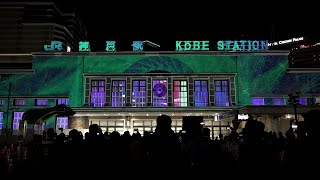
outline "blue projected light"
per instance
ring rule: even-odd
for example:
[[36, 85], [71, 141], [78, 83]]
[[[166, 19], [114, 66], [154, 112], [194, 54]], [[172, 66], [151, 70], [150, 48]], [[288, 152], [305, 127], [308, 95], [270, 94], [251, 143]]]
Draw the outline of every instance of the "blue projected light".
[[198, 81], [194, 81], [194, 98], [195, 106], [198, 107], [203, 107], [208, 106], [209, 99], [208, 92], [208, 82], [205, 80], [196, 80]]
[[133, 41], [132, 47], [133, 45], [133, 51], [143, 51], [143, 42], [141, 41]]
[[62, 49], [62, 42], [60, 41], [51, 41], [51, 44], [49, 45], [44, 45], [44, 50], [47, 51], [61, 51]]

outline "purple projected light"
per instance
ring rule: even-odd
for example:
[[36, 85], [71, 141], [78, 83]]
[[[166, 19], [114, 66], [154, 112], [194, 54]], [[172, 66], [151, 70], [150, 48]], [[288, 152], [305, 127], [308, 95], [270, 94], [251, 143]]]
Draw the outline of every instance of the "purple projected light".
[[252, 98], [252, 105], [264, 105], [264, 98]]
[[194, 96], [195, 106], [199, 107], [203, 107], [208, 106], [208, 85], [207, 87], [208, 82], [205, 80], [198, 80], [194, 81], [194, 83], [195, 88], [194, 91]]
[[136, 80], [134, 81], [133, 81], [132, 98], [132, 106], [135, 107], [141, 107], [146, 106], [146, 81], [142, 81]]
[[59, 105], [63, 104], [68, 106], [69, 104], [69, 99], [58, 99], [58, 101], [57, 105]]
[[26, 104], [26, 99], [15, 99], [14, 101], [14, 105], [17, 106], [25, 106]]
[[273, 105], [285, 105], [285, 101], [284, 98], [273, 98], [272, 101], [273, 101]]
[[92, 81], [91, 86], [91, 105], [95, 107], [103, 107], [105, 102], [105, 81], [101, 80], [102, 81]]
[[226, 80], [220, 81], [222, 80], [218, 80], [216, 81], [215, 82], [215, 106], [230, 106], [229, 101], [229, 82]]
[[156, 84], [154, 87], [154, 95], [158, 97], [164, 97], [162, 96], [166, 95], [167, 90], [165, 86], [166, 85], [160, 84]]
[[0, 112], [0, 129], [4, 128], [3, 127], [3, 112]]
[[22, 119], [23, 113], [25, 112], [14, 112], [13, 125], [13, 130], [19, 130], [19, 124]]
[[36, 99], [36, 106], [47, 106], [48, 104], [48, 100], [46, 99]]
[[126, 90], [126, 86], [125, 88], [126, 81], [120, 80], [116, 80], [112, 81], [112, 107], [123, 107], [125, 106]]
[[57, 117], [56, 122], [56, 129], [60, 128], [67, 129], [68, 129], [68, 117]]
[[303, 105], [307, 105], [307, 98], [299, 98], [299, 104]]
[[153, 106], [158, 107], [163, 107], [167, 106], [167, 80], [153, 80]]

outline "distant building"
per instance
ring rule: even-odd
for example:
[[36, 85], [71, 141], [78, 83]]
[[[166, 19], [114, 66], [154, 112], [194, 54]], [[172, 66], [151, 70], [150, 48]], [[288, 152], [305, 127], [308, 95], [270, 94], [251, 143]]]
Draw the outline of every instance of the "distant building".
[[63, 45], [62, 51], [67, 51], [69, 45], [71, 51], [77, 51], [79, 41], [87, 40], [87, 31], [80, 18], [74, 13], [70, 13], [62, 12], [53, 2], [0, 2], [0, 53], [24, 53], [39, 52], [43, 51], [43, 45], [48, 44], [53, 40], [61, 41]]
[[315, 36], [294, 37], [290, 39], [282, 40], [269, 43], [269, 49], [272, 50], [288, 50], [290, 51], [288, 59], [289, 61], [289, 71], [307, 71], [309, 72], [313, 70], [320, 71], [316, 69], [320, 67], [320, 37], [318, 37], [314, 35]]

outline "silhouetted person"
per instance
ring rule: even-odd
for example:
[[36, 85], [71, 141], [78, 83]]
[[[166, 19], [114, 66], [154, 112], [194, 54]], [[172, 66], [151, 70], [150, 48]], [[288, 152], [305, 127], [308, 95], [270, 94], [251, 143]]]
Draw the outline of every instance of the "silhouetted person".
[[[295, 162], [291, 167], [296, 167], [301, 164], [300, 172], [304, 174], [314, 175], [318, 175], [318, 172], [314, 170], [315, 166], [315, 165], [320, 163], [320, 110], [314, 109], [306, 113], [301, 115], [304, 117], [304, 123], [298, 123], [298, 127], [300, 125], [298, 128], [300, 138], [297, 139], [297, 149], [295, 154], [291, 158], [290, 162], [296, 161]], [[301, 134], [306, 134], [307, 136], [303, 137], [305, 136]]]
[[202, 135], [203, 137], [211, 140], [210, 135], [210, 131], [212, 131], [208, 128], [203, 128], [202, 131]]
[[283, 150], [284, 149], [286, 145], [286, 141], [285, 137], [284, 137], [282, 132], [279, 132], [278, 134], [278, 138], [277, 142], [276, 142], [281, 150]]
[[105, 151], [104, 140], [105, 139], [103, 135], [100, 127], [96, 124], [91, 124], [89, 127], [89, 133], [86, 138], [85, 145], [85, 153], [84, 153], [86, 161], [85, 162], [89, 172], [99, 171], [103, 171], [104, 167], [99, 165], [102, 163], [100, 162], [104, 162], [106, 154], [103, 152]]
[[223, 138], [223, 134], [219, 134], [219, 140], [222, 141], [224, 137]]
[[206, 128], [203, 129], [201, 124], [195, 124], [192, 126], [194, 127], [189, 129], [188, 136], [189, 136], [188, 140], [186, 144], [186, 155], [187, 160], [186, 162], [188, 163], [186, 173], [187, 171], [186, 178], [189, 179], [202, 179], [206, 177], [208, 176], [203, 172], [209, 171], [211, 169], [217, 169], [213, 167], [215, 166], [213, 165], [217, 165], [218, 160], [214, 158], [214, 155], [217, 155], [217, 152], [213, 142], [210, 138], [210, 129]]
[[[219, 159], [220, 162], [223, 167], [229, 166], [231, 165], [234, 167], [238, 167], [239, 163], [239, 135], [236, 131], [232, 131], [229, 136], [226, 136], [223, 143], [218, 143], [219, 146], [218, 149], [223, 149], [223, 151], [219, 153], [221, 153], [222, 154]], [[217, 144], [216, 142], [215, 144]], [[221, 170], [220, 168], [219, 170]]]
[[141, 135], [136, 133], [132, 135], [132, 141], [130, 144], [129, 158], [131, 159], [131, 167], [133, 168], [134, 172], [137, 171], [139, 171], [139, 169], [144, 169], [145, 167], [145, 151], [144, 146]]
[[[173, 131], [172, 132], [171, 125], [172, 121], [170, 117], [166, 115], [162, 115], [157, 118], [157, 126], [152, 138], [150, 146], [150, 156], [151, 164], [150, 169], [153, 173], [154, 177], [157, 179], [178, 178], [179, 159], [179, 153], [180, 145], [179, 140]], [[166, 174], [170, 172], [173, 174]]]
[[[69, 169], [71, 173], [72, 172], [77, 172], [77, 171], [81, 172], [87, 169], [83, 166], [83, 158], [79, 158], [79, 157], [83, 157], [83, 154], [87, 152], [84, 151], [83, 140], [79, 130], [73, 129], [69, 132], [68, 139], [68, 144], [67, 144], [64, 152], [62, 153], [66, 154], [66, 158], [63, 160], [68, 162], [67, 165], [67, 169]], [[73, 174], [77, 175], [76, 173]]]
[[272, 157], [273, 153], [272, 151], [272, 147], [265, 142], [264, 135], [265, 135], [264, 130], [265, 125], [261, 122], [256, 120], [248, 120], [243, 131], [244, 140], [243, 144], [241, 144], [239, 148], [240, 152], [239, 156], [240, 160], [240, 168], [244, 170], [246, 169], [250, 169], [250, 171], [264, 172], [265, 170], [270, 168], [275, 163], [274, 161], [276, 157]]
[[55, 165], [56, 158], [57, 154], [56, 139], [56, 134], [53, 128], [49, 128], [47, 131], [47, 138], [42, 141], [43, 160], [44, 166], [46, 166], [49, 168], [53, 168]]

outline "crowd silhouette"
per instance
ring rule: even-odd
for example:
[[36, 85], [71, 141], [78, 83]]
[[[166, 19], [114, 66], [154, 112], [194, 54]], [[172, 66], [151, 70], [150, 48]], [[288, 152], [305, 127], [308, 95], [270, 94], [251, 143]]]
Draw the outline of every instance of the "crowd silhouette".
[[[186, 132], [182, 131], [175, 133], [171, 130], [171, 117], [164, 115], [157, 117], [157, 126], [154, 133], [144, 132], [143, 136], [138, 132], [131, 135], [128, 131], [122, 135], [118, 132], [104, 133], [97, 124], [90, 125], [89, 132], [84, 134], [74, 128], [67, 137], [63, 132], [57, 135], [52, 128], [41, 136], [35, 134], [33, 142], [26, 147], [18, 149], [13, 146], [3, 146], [0, 155], [0, 174], [23, 176], [46, 175], [61, 176], [69, 175], [75, 177], [82, 177], [89, 173], [91, 176], [114, 177], [122, 179], [134, 178], [145, 179], [172, 179], [176, 178], [191, 179], [198, 179], [205, 178], [214, 171], [216, 173], [224, 173], [228, 176], [240, 176], [239, 172], [271, 173], [289, 173], [308, 172], [320, 162], [319, 154], [320, 124], [319, 125], [320, 110], [312, 110], [307, 113], [303, 114], [304, 120], [299, 122], [295, 132], [291, 127], [284, 136], [282, 132], [266, 132], [263, 122], [251, 119], [247, 121], [241, 133], [236, 132], [239, 121], [235, 121], [231, 132], [227, 137], [220, 136], [212, 141], [209, 128], [203, 128], [201, 124], [190, 129]], [[14, 159], [20, 159], [19, 163], [14, 163]]]

